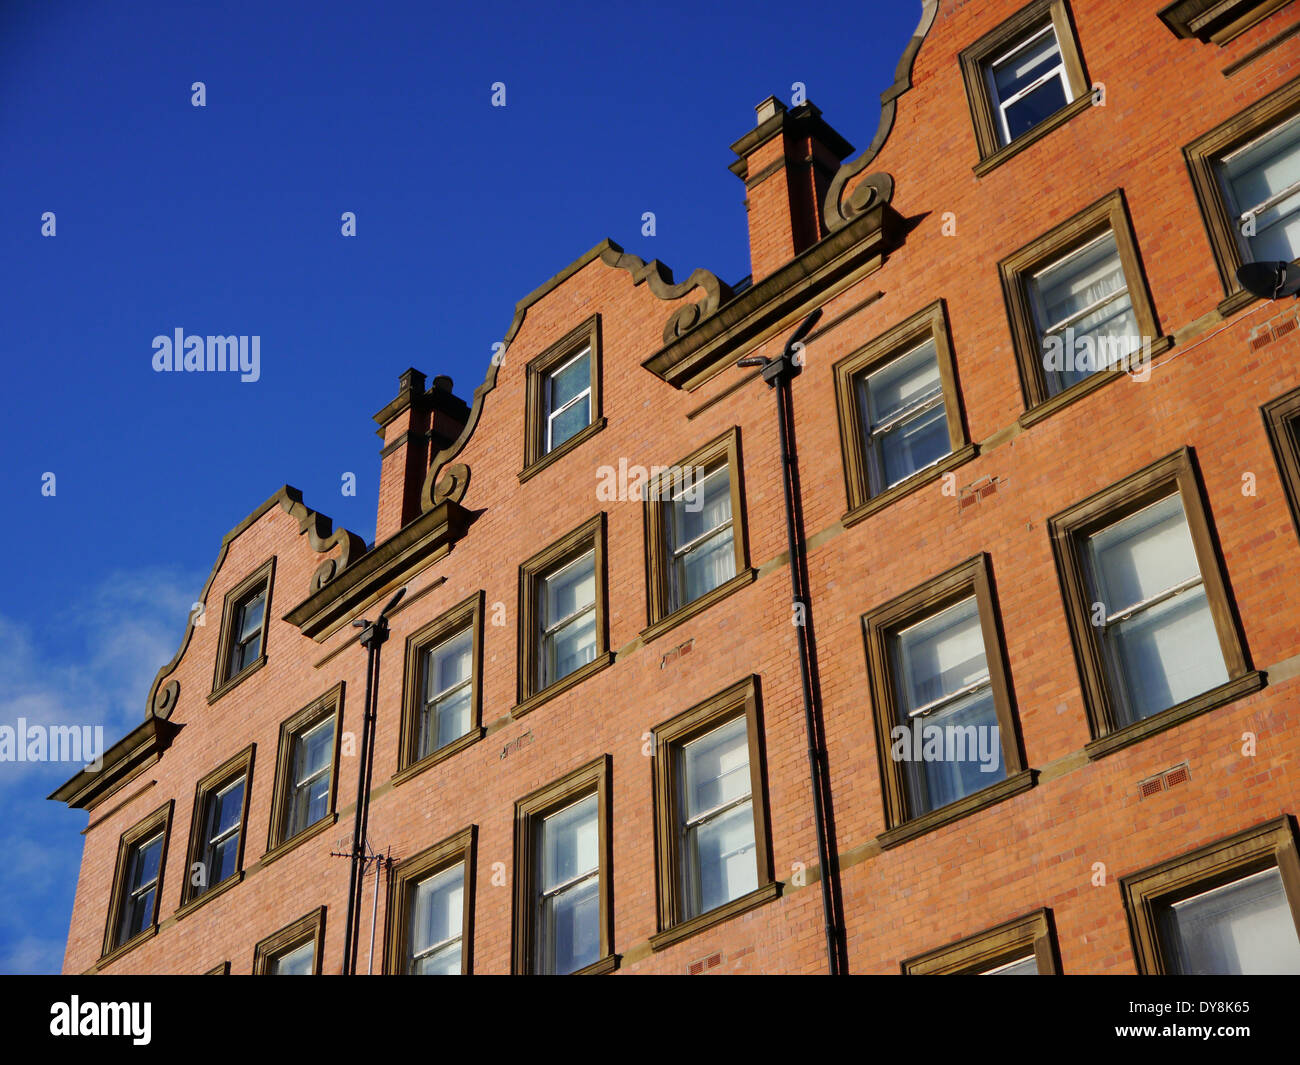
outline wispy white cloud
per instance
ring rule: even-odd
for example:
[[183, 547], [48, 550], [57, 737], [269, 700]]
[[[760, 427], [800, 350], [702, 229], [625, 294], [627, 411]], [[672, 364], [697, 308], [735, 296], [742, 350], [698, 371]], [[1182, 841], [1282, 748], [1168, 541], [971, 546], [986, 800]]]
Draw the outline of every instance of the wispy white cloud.
[[66, 945], [62, 939], [23, 936], [10, 942], [0, 943], [0, 974], [39, 974], [60, 972]]
[[[86, 590], [85, 594], [43, 618], [25, 622], [0, 614], [0, 644], [8, 651], [0, 660], [0, 725], [14, 726], [20, 716], [33, 725], [103, 725], [105, 745], [110, 745], [143, 720], [148, 689], [159, 667], [171, 659], [182, 637], [190, 606], [202, 585], [203, 576], [159, 567], [113, 574]], [[0, 801], [8, 814], [0, 840], [0, 902], [0, 972], [57, 972], [61, 966], [80, 856], [85, 815], [46, 800], [45, 796], [79, 768], [69, 763], [0, 762]]]

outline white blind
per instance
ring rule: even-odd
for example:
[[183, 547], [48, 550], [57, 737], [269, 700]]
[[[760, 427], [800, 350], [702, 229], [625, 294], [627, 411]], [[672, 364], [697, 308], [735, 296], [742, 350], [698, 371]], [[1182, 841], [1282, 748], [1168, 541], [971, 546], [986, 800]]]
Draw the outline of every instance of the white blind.
[[1162, 932], [1174, 971], [1183, 974], [1238, 974], [1255, 975], [1300, 974], [1300, 942], [1279, 872], [1275, 867], [1172, 905], [1163, 915]]

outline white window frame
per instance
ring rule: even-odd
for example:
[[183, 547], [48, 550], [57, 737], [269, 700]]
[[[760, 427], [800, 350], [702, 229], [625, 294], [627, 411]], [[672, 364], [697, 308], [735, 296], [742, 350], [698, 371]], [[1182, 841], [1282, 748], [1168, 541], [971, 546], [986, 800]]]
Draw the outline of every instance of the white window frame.
[[[874, 366], [869, 367], [858, 375], [856, 383], [864, 437], [864, 454], [867, 470], [869, 497], [874, 497], [902, 482], [942, 462], [952, 454], [951, 439], [946, 452], [925, 465], [890, 483], [886, 484], [882, 449], [883, 437], [930, 412], [936, 407], [944, 408], [946, 412], [942, 373], [939, 367], [937, 344], [933, 336], [928, 336], [894, 356]], [[910, 356], [927, 345], [934, 348], [934, 362], [939, 374], [933, 394], [919, 399], [878, 425], [872, 424], [869, 379], [895, 363]], [[946, 417], [944, 426], [945, 436], [949, 436]]]
[[[553, 427], [556, 419], [582, 400], [591, 396], [590, 359], [592, 354], [590, 346], [586, 346], [558, 366], [546, 372], [544, 383], [543, 406], [546, 422], [544, 454], [548, 454], [557, 446], [553, 442]], [[553, 408], [552, 392], [555, 379], [584, 356], [588, 358], [589, 373], [586, 387], [558, 408]], [[591, 423], [591, 412], [589, 407], [588, 427]]]
[[[460, 738], [456, 736], [445, 745], [436, 745], [440, 707], [453, 696], [465, 689], [472, 689], [475, 680], [474, 669], [473, 627], [472, 623], [463, 627], [422, 652], [422, 689], [417, 726], [418, 730], [415, 760], [419, 760]], [[429, 693], [430, 680], [436, 674], [433, 668], [437, 654], [451, 644], [468, 636], [470, 641], [467, 650], [470, 660], [470, 667], [466, 679], [434, 693]], [[471, 719], [468, 731], [473, 729], [473, 708], [471, 704]]]
[[[703, 910], [703, 877], [697, 847], [693, 842], [698, 839], [699, 830], [742, 805], [749, 805], [751, 830], [748, 848], [754, 857], [757, 878], [761, 883], [761, 872], [758, 867], [757, 828], [753, 818], [752, 772], [749, 763], [749, 720], [743, 715], [727, 720], [682, 744], [676, 749], [677, 763], [675, 768], [681, 813], [680, 833], [683, 919], [688, 920], [710, 911]], [[731, 727], [738, 721], [742, 723], [741, 733], [746, 754], [746, 768], [745, 777], [747, 789], [743, 795], [692, 816], [689, 811], [690, 804], [687, 789], [687, 753], [689, 748], [708, 739], [724, 729]]]
[[[463, 952], [464, 924], [462, 903], [461, 911], [461, 929], [457, 934], [416, 950], [413, 941], [415, 923], [409, 919], [410, 937], [407, 944], [407, 974], [415, 973], [418, 961], [444, 953], [453, 945], [457, 948], [458, 959], [462, 972], [464, 963]], [[465, 881], [465, 864], [463, 860], [448, 867], [435, 871], [415, 882], [411, 887], [410, 904], [413, 910], [421, 886], [444, 877], [452, 878], [448, 874], [459, 873], [463, 891], [468, 890]]]
[[[296, 777], [297, 753], [306, 746], [307, 737], [317, 731], [328, 727], [332, 730], [335, 724], [335, 716], [331, 714], [320, 721], [296, 733], [293, 739], [293, 748], [290, 753], [289, 772], [295, 775], [291, 778], [285, 818], [284, 840], [289, 840], [317, 822], [312, 821], [295, 828], [291, 828], [295, 810], [299, 807], [298, 796], [309, 791], [311, 785], [323, 776], [327, 776], [333, 773], [333, 755], [327, 756], [325, 764], [321, 769], [309, 773], [300, 779]], [[337, 741], [337, 736], [331, 736], [332, 741]], [[328, 814], [328, 795], [326, 805]]]
[[[599, 807], [599, 792], [590, 791], [538, 818], [534, 830], [537, 834], [534, 878], [537, 885], [534, 903], [534, 973], [551, 976], [554, 956], [553, 928], [547, 922], [547, 903], [577, 890], [592, 880], [596, 881], [598, 904], [600, 896]], [[592, 817], [595, 822], [598, 840], [595, 863], [589, 870], [578, 873], [547, 891], [541, 887], [545, 865], [547, 839], [546, 826], [551, 819], [588, 800], [592, 801]]]
[[[565, 629], [580, 622], [588, 613], [595, 614], [599, 591], [594, 582], [600, 580], [596, 569], [595, 550], [593, 546], [570, 560], [542, 575], [538, 581], [538, 624], [539, 630], [538, 691], [564, 678], [554, 675], [557, 667], [554, 651], [557, 636]], [[593, 593], [591, 602], [562, 618], [552, 621], [548, 619], [550, 582], [568, 570], [585, 563], [590, 558], [593, 574]]]
[[[1070, 84], [1060, 40], [1053, 22], [1049, 17], [1046, 25], [1023, 36], [1015, 45], [985, 64], [985, 77], [990, 100], [994, 104], [999, 134], [1004, 146], [1013, 142], [1006, 117], [1007, 109], [1035, 91], [1055, 77], [1061, 81], [1067, 104], [1073, 102], [1074, 96]], [[1005, 100], [1000, 98], [994, 74], [995, 68], [1031, 46], [1041, 37], [1050, 33], [1053, 39], [1058, 58], [1056, 65], [1034, 81]]]
[[[1095, 565], [1092, 539], [1099, 534], [1129, 521], [1172, 498], [1177, 498], [1197, 566], [1197, 576], [1187, 578], [1139, 602], [1125, 606], [1108, 614], [1098, 627], [1098, 635], [1111, 687], [1123, 708], [1123, 715], [1130, 725], [1144, 719], [1135, 717], [1130, 694], [1115, 661], [1116, 641], [1110, 638], [1110, 631], [1113, 626], [1156, 607], [1192, 589], [1204, 586], [1204, 577], [1191, 535], [1191, 528], [1181, 491], [1175, 490], [1104, 526], [1088, 536], [1085, 557], [1088, 588], [1094, 603], [1101, 602], [1101, 591]], [[1210, 610], [1208, 590], [1206, 596], [1206, 610]]]
[[[156, 843], [159, 848], [159, 862], [157, 871], [149, 881], [133, 886], [127, 883], [117, 934], [117, 945], [124, 944], [154, 923], [157, 919], [159, 900], [157, 888], [162, 874], [162, 862], [165, 831], [161, 829], [146, 838], [132, 845], [128, 857], [128, 874], [141, 872], [141, 856], [146, 849]], [[127, 935], [126, 928], [135, 922], [127, 918], [134, 918], [143, 896], [150, 890], [154, 891], [152, 912], [144, 915], [147, 919], [138, 931]]]
[[[261, 654], [263, 633], [266, 625], [267, 587], [264, 583], [260, 588], [249, 595], [237, 606], [235, 622], [232, 634], [229, 668], [229, 676], [233, 678], [252, 665]], [[244, 635], [245, 621], [249, 607], [259, 599], [262, 604], [262, 616], [255, 633]], [[245, 648], [257, 641], [257, 654], [250, 658], [245, 655]]]
[[[213, 867], [213, 857], [218, 846], [233, 837], [237, 840], [243, 828], [243, 807], [246, 800], [247, 781], [245, 772], [241, 772], [237, 777], [228, 781], [224, 786], [212, 790], [207, 796], [208, 809], [205, 813], [205, 822], [203, 860], [206, 869], [210, 871]], [[217, 832], [215, 823], [222, 797], [237, 786], [244, 789], [245, 794], [241, 794], [241, 806], [240, 815], [231, 828]], [[209, 878], [205, 884], [196, 886], [194, 893], [196, 897], [223, 881], [211, 881]], [[236, 875], [237, 870], [229, 875]]]
[[[1136, 322], [1137, 311], [1130, 291], [1130, 280], [1125, 269], [1117, 238], [1113, 230], [1107, 230], [1032, 272], [1027, 279], [1031, 307], [1038, 336], [1040, 350], [1049, 337], [1062, 334], [1077, 322], [1122, 298], [1127, 298]], [[1114, 292], [1063, 318], [1047, 324], [1039, 282], [1042, 276], [1067, 264], [1071, 260], [1082, 256], [1096, 245], [1108, 239], [1115, 243], [1114, 254], [1124, 284]], [[1062, 371], [1045, 371], [1049, 392], [1056, 395], [1070, 387], [1062, 377]], [[1054, 376], [1062, 379], [1054, 382]]]
[[675, 506], [687, 493], [687, 488], [683, 483], [675, 489], [666, 505], [669, 511], [668, 517], [664, 524], [669, 551], [669, 613], [685, 606], [694, 601], [685, 599], [686, 592], [683, 579], [686, 557], [698, 549], [729, 532], [734, 559], [734, 514], [730, 505], [732, 501], [729, 464], [724, 462], [697, 479], [694, 490], [703, 495], [705, 482], [721, 475], [726, 475], [729, 506], [729, 516], [722, 522], [689, 541], [679, 546], [675, 544], [676, 522]]
[[[1244, 262], [1252, 262], [1253, 250], [1250, 242], [1253, 238], [1244, 233], [1244, 223], [1248, 217], [1255, 217], [1279, 203], [1300, 193], [1300, 181], [1296, 182], [1258, 204], [1242, 209], [1238, 202], [1227, 173], [1228, 167], [1232, 160], [1252, 149], [1267, 139], [1280, 134], [1285, 127], [1300, 123], [1300, 115], [1294, 115], [1278, 123], [1251, 140], [1219, 158], [1214, 168], [1216, 177], [1229, 212], [1234, 214], [1233, 230]], [[1291, 214], [1300, 214], [1300, 207], [1296, 208]]]

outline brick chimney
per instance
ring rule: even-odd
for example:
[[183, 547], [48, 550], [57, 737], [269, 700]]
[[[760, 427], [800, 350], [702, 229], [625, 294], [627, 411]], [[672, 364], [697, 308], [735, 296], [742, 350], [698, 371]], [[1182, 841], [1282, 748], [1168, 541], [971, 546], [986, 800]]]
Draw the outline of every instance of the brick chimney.
[[746, 183], [752, 281], [757, 283], [828, 234], [821, 212], [825, 193], [842, 160], [854, 150], [851, 145], [822, 119], [820, 110], [808, 101], [789, 110], [773, 96], [756, 106], [757, 126], [731, 146], [738, 157], [729, 168]]
[[435, 377], [432, 386], [426, 390], [424, 374], [412, 368], [400, 375], [398, 396], [373, 417], [380, 427], [377, 433], [383, 440], [375, 543], [382, 543], [421, 514], [421, 492], [431, 459], [440, 450], [456, 438], [468, 419], [469, 409], [466, 403], [454, 395], [452, 378], [445, 376]]

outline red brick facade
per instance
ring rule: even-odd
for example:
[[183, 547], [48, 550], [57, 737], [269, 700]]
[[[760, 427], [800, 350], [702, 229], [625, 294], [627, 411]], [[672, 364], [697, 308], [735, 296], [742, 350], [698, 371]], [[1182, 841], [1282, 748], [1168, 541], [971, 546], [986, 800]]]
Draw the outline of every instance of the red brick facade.
[[[692, 388], [676, 387], [641, 364], [665, 346], [665, 321], [702, 291], [677, 292], [607, 245], [519, 307], [502, 361], [467, 412], [446, 409], [432, 448], [423, 378], [388, 420], [375, 554], [438, 501], [423, 490], [431, 454], [468, 467], [468, 529], [410, 578], [383, 651], [369, 836], [399, 861], [477, 825], [472, 964], [478, 974], [512, 971], [515, 802], [604, 754], [610, 757], [612, 945], [621, 972], [681, 972], [716, 954], [715, 971], [818, 973], [827, 970], [812, 805], [790, 592], [780, 461], [772, 392], [731, 365], [742, 356], [773, 356], [809, 310], [825, 310], [793, 390], [819, 676], [843, 903], [844, 958], [851, 973], [898, 973], [900, 962], [1044, 907], [1051, 910], [1062, 972], [1132, 974], [1136, 962], [1119, 879], [1280, 816], [1300, 814], [1300, 628], [1290, 591], [1300, 584], [1300, 545], [1261, 408], [1300, 385], [1300, 342], [1283, 327], [1264, 345], [1259, 327], [1294, 311], [1283, 301], [1218, 310], [1225, 296], [1182, 151], [1198, 137], [1300, 76], [1300, 36], [1290, 36], [1238, 64], [1296, 22], [1289, 5], [1222, 45], [1177, 37], [1155, 14], [1165, 1], [1070, 0], [1068, 7], [1090, 83], [1105, 97], [982, 175], [958, 54], [1026, 5], [1019, 0], [925, 4], [924, 41], [890, 94], [894, 125], [874, 158], [832, 186], [839, 156], [806, 125], [751, 149], [747, 192], [755, 283], [847, 232], [815, 203], [845, 204], [866, 174], [890, 174], [901, 233], [887, 256], [806, 297], [725, 351], [726, 367]], [[341, 968], [349, 862], [328, 854], [351, 836], [366, 662], [350, 620], [374, 617], [393, 589], [379, 585], [321, 641], [285, 619], [339, 545], [285, 496], [229, 537], [203, 596], [207, 613], [155, 687], [177, 732], [166, 749], [92, 804], [64, 967], [66, 972], [251, 972], [256, 944], [321, 905], [326, 909], [322, 972]], [[1263, 687], [1103, 756], [1089, 757], [1090, 725], [1046, 520], [1184, 447], [1192, 449], [1248, 665], [1266, 675]], [[895, 846], [881, 846], [886, 824], [861, 617], [978, 554], [987, 554], [1015, 714], [1033, 787]], [[647, 733], [750, 674], [759, 677], [767, 814], [777, 898], [662, 949], [651, 948], [658, 926], [653, 775]], [[1118, 379], [1027, 425], [998, 262], [1117, 189], [1122, 189], [1160, 333], [1174, 339], [1145, 381]], [[849, 525], [833, 366], [935, 300], [945, 300], [961, 411], [978, 455]], [[672, 464], [738, 427], [751, 582], [649, 641], [643, 503], [597, 498], [597, 468]], [[517, 716], [520, 564], [603, 510], [610, 666]], [[483, 592], [482, 739], [396, 784], [406, 637], [477, 591]], [[344, 742], [336, 773], [338, 822], [265, 863], [280, 723], [342, 682]], [[522, 481], [528, 363], [593, 315], [599, 315], [603, 429]], [[197, 780], [255, 743], [241, 882], [178, 918]], [[155, 935], [100, 967], [121, 835], [169, 801], [173, 805]], [[274, 556], [265, 665], [210, 703], [225, 593]], [[1186, 760], [1191, 778], [1143, 799], [1138, 783]], [[361, 972], [369, 954], [372, 876], [362, 899]], [[387, 894], [380, 898], [373, 968], [383, 971]], [[740, 285], [702, 313], [696, 331], [747, 294]], [[325, 589], [361, 564], [355, 551]], [[1243, 756], [1243, 733], [1256, 734], [1257, 753]], [[473, 430], [457, 445], [460, 418]]]

